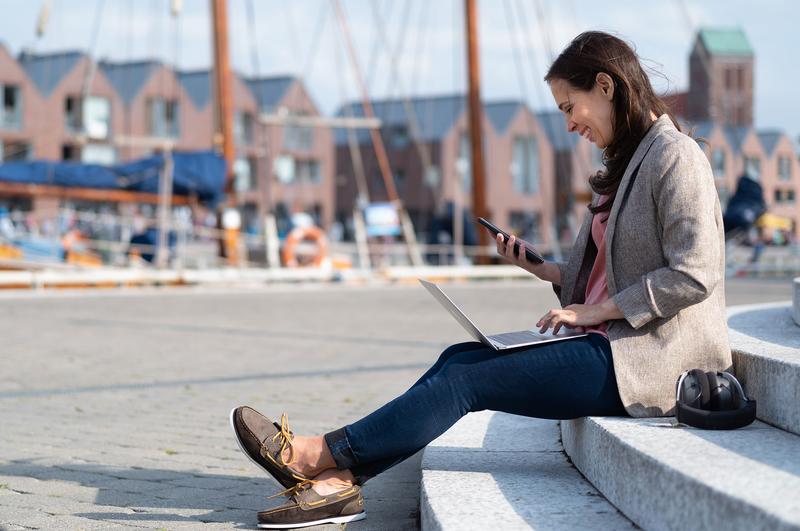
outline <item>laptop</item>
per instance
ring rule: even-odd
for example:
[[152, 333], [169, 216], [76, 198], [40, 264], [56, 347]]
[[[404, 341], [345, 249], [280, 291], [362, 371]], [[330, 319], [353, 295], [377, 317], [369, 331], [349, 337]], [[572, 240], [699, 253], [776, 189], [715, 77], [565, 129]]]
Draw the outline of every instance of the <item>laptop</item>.
[[564, 328], [555, 335], [550, 332], [543, 334], [535, 330], [527, 330], [486, 336], [436, 284], [420, 279], [421, 283], [427, 290], [456, 320], [474, 338], [484, 344], [498, 351], [551, 342], [560, 341], [576, 337], [586, 336], [586, 333], [578, 333]]

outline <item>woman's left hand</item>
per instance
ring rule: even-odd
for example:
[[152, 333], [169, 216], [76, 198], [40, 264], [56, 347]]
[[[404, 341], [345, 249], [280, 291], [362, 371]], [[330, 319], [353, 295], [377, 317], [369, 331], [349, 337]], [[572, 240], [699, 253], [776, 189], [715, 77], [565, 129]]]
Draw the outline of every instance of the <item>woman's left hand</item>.
[[562, 326], [573, 329], [596, 325], [608, 320], [622, 317], [621, 313], [612, 299], [608, 299], [604, 303], [591, 305], [581, 304], [573, 304], [561, 309], [555, 309], [551, 310], [538, 321], [536, 326], [540, 328], [540, 333], [544, 333], [548, 328], [552, 328], [554, 335], [558, 333]]

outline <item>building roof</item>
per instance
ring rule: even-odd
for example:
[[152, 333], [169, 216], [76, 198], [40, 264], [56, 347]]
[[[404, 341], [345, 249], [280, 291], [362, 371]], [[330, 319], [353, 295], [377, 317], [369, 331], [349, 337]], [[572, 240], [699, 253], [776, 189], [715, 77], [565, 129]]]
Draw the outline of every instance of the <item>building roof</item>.
[[[420, 97], [410, 99], [410, 104], [413, 110], [421, 141], [437, 141], [445, 137], [465, 110], [466, 101], [464, 95], [442, 95], [444, 96]], [[380, 119], [384, 128], [395, 126], [407, 126], [406, 105], [404, 100], [394, 100], [371, 101], [375, 117]], [[337, 112], [336, 116], [343, 116], [364, 117], [364, 111], [361, 103], [352, 102], [344, 105]], [[336, 129], [334, 135], [336, 144], [345, 144], [347, 140], [346, 130]], [[369, 141], [369, 131], [360, 128], [356, 132], [357, 142], [362, 143]]]
[[278, 76], [274, 77], [248, 78], [244, 80], [255, 98], [262, 112], [269, 112], [282, 100], [290, 86], [298, 79], [293, 76]]
[[35, 54], [28, 52], [24, 52], [19, 55], [18, 62], [43, 95], [48, 96], [75, 67], [85, 54], [79, 51], [66, 51], [46, 54]]
[[517, 100], [510, 101], [502, 101], [487, 103], [484, 104], [484, 109], [488, 117], [499, 134], [503, 134], [506, 130], [517, 113], [522, 108], [526, 108], [525, 102]]
[[126, 104], [130, 104], [142, 89], [148, 79], [153, 75], [154, 71], [162, 65], [159, 61], [151, 60], [114, 63], [106, 61], [100, 61], [97, 66], [106, 76], [120, 97]]
[[726, 126], [723, 130], [726, 138], [730, 145], [734, 154], [738, 154], [741, 152], [741, 148], [747, 136], [750, 132], [752, 128], [745, 126]]
[[178, 80], [194, 104], [199, 109], [204, 109], [211, 99], [211, 74], [210, 70], [202, 70], [189, 72], [185, 71], [176, 73]]
[[785, 135], [781, 131], [771, 130], [766, 131], [759, 131], [757, 135], [767, 156], [771, 156], [777, 146], [779, 141]]
[[535, 114], [542, 127], [555, 151], [572, 151], [578, 143], [579, 135], [567, 132], [566, 125], [563, 113], [559, 111], [548, 111]]
[[753, 50], [744, 32], [741, 28], [704, 28], [699, 31], [699, 37], [707, 51], [713, 55], [740, 56], [753, 56]]

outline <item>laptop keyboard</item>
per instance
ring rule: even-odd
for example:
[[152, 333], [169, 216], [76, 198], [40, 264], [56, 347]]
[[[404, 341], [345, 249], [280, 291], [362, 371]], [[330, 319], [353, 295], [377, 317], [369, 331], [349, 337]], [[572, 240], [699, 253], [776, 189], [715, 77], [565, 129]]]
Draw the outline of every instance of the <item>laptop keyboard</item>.
[[504, 345], [513, 345], [530, 342], [541, 338], [531, 332], [527, 331], [522, 331], [520, 332], [512, 332], [499, 334], [490, 336], [492, 339]]

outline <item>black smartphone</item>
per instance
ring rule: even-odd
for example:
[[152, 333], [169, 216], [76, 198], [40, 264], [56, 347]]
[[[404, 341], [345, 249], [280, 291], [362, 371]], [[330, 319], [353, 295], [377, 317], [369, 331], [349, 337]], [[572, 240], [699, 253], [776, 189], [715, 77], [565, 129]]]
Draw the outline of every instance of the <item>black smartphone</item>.
[[[503, 235], [505, 242], [508, 242], [509, 238], [509, 234], [499, 228], [484, 218], [478, 218], [478, 222], [489, 230], [496, 237], [498, 233]], [[530, 262], [537, 264], [544, 263], [544, 258], [534, 250], [527, 246], [526, 247], [526, 259]], [[517, 241], [515, 241], [513, 250], [515, 257], [519, 252], [519, 245]]]

